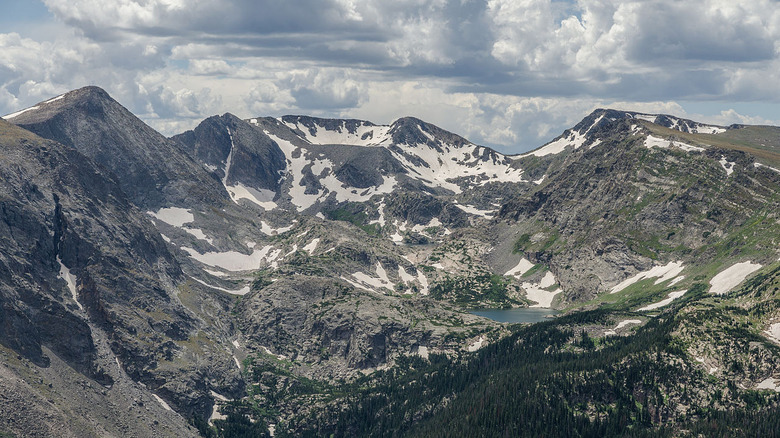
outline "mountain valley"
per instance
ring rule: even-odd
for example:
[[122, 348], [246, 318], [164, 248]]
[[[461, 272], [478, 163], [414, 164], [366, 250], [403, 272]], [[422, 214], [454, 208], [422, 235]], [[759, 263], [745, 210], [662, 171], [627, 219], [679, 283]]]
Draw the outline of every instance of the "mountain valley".
[[[166, 139], [99, 88], [85, 86], [0, 119], [0, 397], [0, 436], [541, 436], [724, 436], [777, 433], [780, 383], [780, 128], [765, 126], [713, 126], [671, 116], [599, 109], [539, 149], [520, 155], [505, 155], [410, 116], [389, 124], [299, 116], [239, 118], [231, 114], [210, 117], [191, 130]], [[476, 308], [556, 308], [560, 315], [538, 324], [506, 324], [471, 314]]]

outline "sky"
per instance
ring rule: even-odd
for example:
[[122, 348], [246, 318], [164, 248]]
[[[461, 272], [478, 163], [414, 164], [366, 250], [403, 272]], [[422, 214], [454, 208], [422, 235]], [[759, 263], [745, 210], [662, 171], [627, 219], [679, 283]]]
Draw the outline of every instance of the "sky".
[[4, 14], [0, 18], [0, 114], [11, 113], [86, 84], [100, 86], [144, 121], [167, 136], [194, 128], [204, 117], [229, 112], [243, 118], [292, 114], [362, 119], [385, 125], [404, 115], [417, 117], [505, 153], [521, 153], [550, 141], [598, 107], [671, 114], [713, 124], [780, 124], [780, 0], [178, 0], [2, 0]]

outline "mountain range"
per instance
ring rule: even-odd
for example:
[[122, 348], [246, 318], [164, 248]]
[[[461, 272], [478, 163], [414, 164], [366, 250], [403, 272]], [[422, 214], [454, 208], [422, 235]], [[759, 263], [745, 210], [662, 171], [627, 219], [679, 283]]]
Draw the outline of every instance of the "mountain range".
[[[85, 86], [5, 117], [0, 122], [0, 406], [0, 436], [344, 436], [449, 436], [455, 433], [494, 435], [679, 435], [716, 430], [739, 434], [773, 429], [780, 395], [780, 128], [768, 126], [714, 126], [672, 116], [598, 109], [540, 149], [508, 156], [410, 116], [382, 126], [367, 121], [291, 116], [241, 119], [231, 114], [209, 117], [192, 130], [166, 139], [99, 88]], [[535, 325], [512, 325], [477, 316], [474, 309], [531, 307], [558, 310], [560, 316]]]

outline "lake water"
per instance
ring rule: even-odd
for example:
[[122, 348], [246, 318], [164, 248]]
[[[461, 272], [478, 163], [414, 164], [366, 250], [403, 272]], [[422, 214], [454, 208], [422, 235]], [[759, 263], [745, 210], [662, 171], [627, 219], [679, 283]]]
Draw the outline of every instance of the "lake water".
[[511, 323], [535, 323], [550, 320], [549, 316], [554, 316], [558, 314], [556, 310], [545, 308], [514, 308], [512, 309], [484, 309], [471, 311], [470, 313], [497, 321]]

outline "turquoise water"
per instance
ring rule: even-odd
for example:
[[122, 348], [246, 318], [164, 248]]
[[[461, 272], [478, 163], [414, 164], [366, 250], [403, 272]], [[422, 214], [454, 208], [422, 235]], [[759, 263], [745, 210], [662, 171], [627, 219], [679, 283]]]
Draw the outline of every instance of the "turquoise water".
[[511, 323], [535, 323], [549, 320], [549, 317], [559, 314], [556, 310], [544, 308], [515, 308], [513, 309], [484, 309], [471, 311], [470, 313], [497, 321]]

